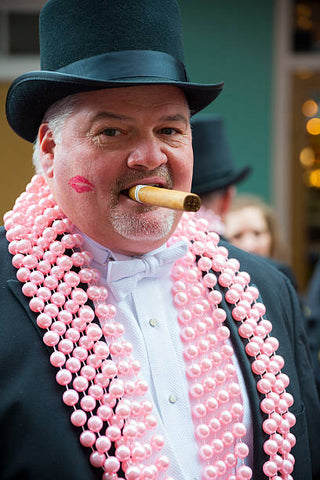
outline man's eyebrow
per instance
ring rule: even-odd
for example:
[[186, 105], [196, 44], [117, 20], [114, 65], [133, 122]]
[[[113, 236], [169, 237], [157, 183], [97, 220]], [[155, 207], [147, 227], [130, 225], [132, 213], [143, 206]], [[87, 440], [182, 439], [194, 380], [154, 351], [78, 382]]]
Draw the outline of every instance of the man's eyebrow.
[[170, 115], [161, 117], [160, 120], [161, 121], [173, 121], [173, 122], [177, 121], [181, 121], [188, 125], [190, 119], [185, 116], [180, 114], [176, 114], [174, 115]]
[[96, 114], [91, 118], [91, 122], [99, 121], [101, 119], [111, 119], [127, 121], [129, 120], [133, 120], [133, 117], [128, 116], [121, 114], [117, 114], [113, 112], [105, 111], [101, 111]]
[[[134, 121], [133, 117], [108, 111], [101, 111], [96, 114], [90, 119], [92, 124], [93, 123], [102, 119], [110, 119], [126, 121]], [[184, 115], [180, 114], [176, 114], [172, 115], [166, 115], [160, 118], [158, 122], [175, 122], [179, 121], [185, 123], [186, 125], [189, 124], [189, 118]]]

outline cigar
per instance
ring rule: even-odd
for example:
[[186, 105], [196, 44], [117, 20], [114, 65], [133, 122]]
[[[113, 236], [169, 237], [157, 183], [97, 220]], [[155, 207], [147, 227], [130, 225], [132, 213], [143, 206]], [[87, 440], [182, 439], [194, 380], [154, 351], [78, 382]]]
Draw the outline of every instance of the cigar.
[[194, 212], [198, 211], [201, 205], [201, 201], [199, 196], [195, 194], [176, 190], [173, 190], [146, 185], [138, 185], [129, 189], [128, 192], [130, 198], [140, 203], [144, 203], [177, 210], [182, 210], [190, 212]]

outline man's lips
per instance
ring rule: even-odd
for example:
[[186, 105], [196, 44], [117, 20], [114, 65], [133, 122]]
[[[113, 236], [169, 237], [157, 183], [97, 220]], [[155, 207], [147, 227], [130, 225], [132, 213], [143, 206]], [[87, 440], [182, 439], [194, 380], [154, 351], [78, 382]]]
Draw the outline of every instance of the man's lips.
[[82, 193], [92, 191], [94, 190], [94, 185], [89, 182], [89, 180], [82, 176], [78, 175], [77, 176], [71, 177], [68, 183], [77, 193]]
[[168, 188], [170, 187], [166, 185], [165, 182], [153, 182], [140, 180], [140, 181], [134, 183], [129, 185], [124, 189], [120, 191], [120, 194], [122, 194], [128, 197], [129, 197], [128, 193], [129, 189], [138, 185], [154, 186], [160, 188]]

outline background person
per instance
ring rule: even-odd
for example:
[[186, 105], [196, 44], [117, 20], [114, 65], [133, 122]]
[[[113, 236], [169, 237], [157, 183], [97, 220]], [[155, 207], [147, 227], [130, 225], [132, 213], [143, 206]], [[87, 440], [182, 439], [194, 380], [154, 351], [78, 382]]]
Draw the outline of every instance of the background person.
[[284, 261], [287, 257], [287, 253], [281, 240], [281, 236], [279, 227], [274, 210], [258, 196], [247, 194], [240, 194], [233, 199], [230, 205], [230, 208], [226, 217], [226, 235], [229, 241], [238, 247], [243, 249], [251, 253], [273, 258], [280, 261]]
[[248, 252], [262, 256], [273, 262], [274, 266], [288, 277], [297, 291], [298, 289], [298, 284], [294, 273], [288, 263], [288, 250], [282, 240], [280, 228], [274, 210], [259, 197], [251, 194], [240, 194], [235, 196], [225, 217], [225, 235], [228, 241], [238, 247]]
[[307, 331], [311, 355], [312, 363], [316, 379], [319, 396], [320, 398], [320, 260], [318, 260], [315, 267], [307, 288], [304, 298], [305, 303], [307, 307]]
[[226, 135], [224, 123], [221, 116], [214, 114], [208, 114], [204, 115], [197, 115], [191, 119], [192, 135], [192, 141], [194, 156], [194, 162], [192, 186], [192, 192], [197, 193], [201, 198], [201, 207], [197, 215], [205, 217], [209, 222], [210, 228], [222, 235], [225, 229], [224, 224], [225, 215], [229, 210], [232, 200], [236, 192], [236, 185], [245, 179], [250, 172], [250, 167], [246, 166], [241, 168], [236, 168], [228, 141]]

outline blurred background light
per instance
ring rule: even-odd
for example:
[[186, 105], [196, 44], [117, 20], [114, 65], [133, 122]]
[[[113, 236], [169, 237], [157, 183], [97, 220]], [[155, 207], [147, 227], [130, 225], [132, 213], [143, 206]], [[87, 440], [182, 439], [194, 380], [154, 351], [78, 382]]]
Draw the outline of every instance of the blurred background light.
[[312, 135], [316, 135], [320, 134], [320, 118], [312, 118], [307, 122], [306, 126], [307, 132]]
[[311, 167], [315, 162], [315, 154], [314, 150], [310, 147], [306, 147], [302, 149], [299, 156], [300, 162], [301, 163], [303, 167]]
[[313, 100], [311, 99], [304, 101], [302, 108], [302, 113], [307, 117], [311, 117], [315, 116], [318, 112], [319, 108], [318, 104]]

